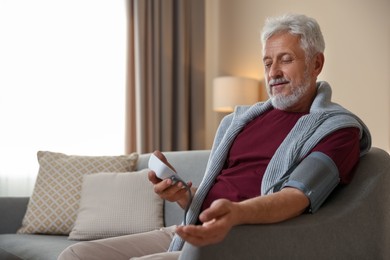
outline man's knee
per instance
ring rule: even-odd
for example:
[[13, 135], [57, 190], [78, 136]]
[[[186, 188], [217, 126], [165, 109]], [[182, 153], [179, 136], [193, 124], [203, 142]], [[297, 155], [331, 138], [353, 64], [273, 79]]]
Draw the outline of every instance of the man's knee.
[[164, 252], [168, 250], [170, 244], [175, 230], [175, 226], [149, 232], [123, 236], [91, 241], [80, 242], [72, 245], [65, 249], [59, 256], [58, 260], [81, 260], [104, 259], [127, 260], [132, 257], [137, 257]]
[[79, 242], [68, 247], [60, 254], [57, 260], [78, 260], [83, 259], [81, 255], [80, 257], [80, 251], [83, 251], [84, 244], [87, 242]]
[[174, 252], [170, 252], [158, 253], [150, 255], [139, 257], [135, 257], [129, 259], [131, 260], [178, 260], [180, 256], [181, 251], [176, 251]]

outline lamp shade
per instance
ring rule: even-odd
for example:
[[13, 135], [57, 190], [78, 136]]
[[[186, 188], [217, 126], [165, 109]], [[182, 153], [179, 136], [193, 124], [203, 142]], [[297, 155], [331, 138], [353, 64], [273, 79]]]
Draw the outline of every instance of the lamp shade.
[[225, 76], [227, 77], [218, 77], [214, 79], [213, 84], [213, 109], [218, 112], [232, 112], [235, 106], [240, 105], [251, 105], [257, 102], [259, 97], [259, 81], [254, 79], [249, 78], [239, 77]]

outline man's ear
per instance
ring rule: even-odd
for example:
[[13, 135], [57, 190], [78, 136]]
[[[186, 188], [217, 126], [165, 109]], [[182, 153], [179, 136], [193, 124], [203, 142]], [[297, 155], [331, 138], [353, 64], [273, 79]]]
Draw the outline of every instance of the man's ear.
[[317, 53], [314, 58], [314, 66], [313, 73], [317, 76], [321, 73], [324, 63], [325, 58], [323, 53]]

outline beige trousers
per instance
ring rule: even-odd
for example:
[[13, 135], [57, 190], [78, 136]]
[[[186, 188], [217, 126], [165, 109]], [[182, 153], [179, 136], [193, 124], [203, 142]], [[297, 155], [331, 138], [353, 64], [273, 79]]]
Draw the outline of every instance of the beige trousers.
[[180, 252], [167, 252], [168, 249], [174, 235], [175, 226], [164, 228], [149, 232], [110, 238], [91, 241], [83, 241], [70, 246], [63, 251], [58, 258], [58, 260], [104, 260], [108, 259], [123, 260], [135, 259], [154, 260], [176, 260], [179, 258]]

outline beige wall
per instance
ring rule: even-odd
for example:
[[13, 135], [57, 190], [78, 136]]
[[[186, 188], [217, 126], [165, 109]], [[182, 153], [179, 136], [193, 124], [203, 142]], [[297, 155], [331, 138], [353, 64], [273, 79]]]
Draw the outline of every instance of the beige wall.
[[339, 103], [355, 113], [364, 120], [370, 129], [373, 137], [373, 145], [389, 151], [390, 143], [390, 19], [388, 13], [390, 9], [390, 0], [326, 0], [322, 1], [304, 0], [275, 0], [271, 1], [261, 0], [211, 0], [206, 2], [206, 22], [207, 26], [206, 37], [206, 66], [207, 70], [206, 79], [206, 102], [207, 136], [206, 145], [210, 148], [218, 124], [222, 115], [212, 111], [211, 97], [212, 83], [213, 78], [227, 75], [244, 76], [263, 79], [263, 70], [261, 61], [260, 31], [266, 17], [281, 14], [286, 12], [303, 13], [317, 19], [322, 29], [326, 43], [325, 55], [326, 59], [324, 69], [319, 79], [328, 81], [332, 85], [334, 101]]

